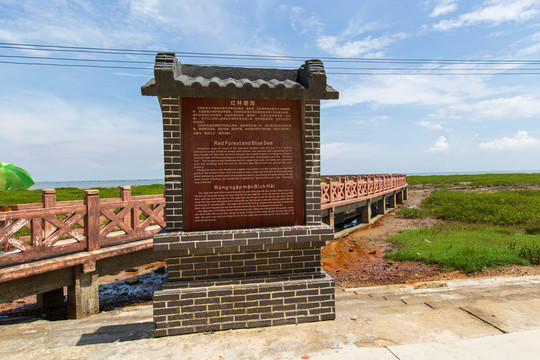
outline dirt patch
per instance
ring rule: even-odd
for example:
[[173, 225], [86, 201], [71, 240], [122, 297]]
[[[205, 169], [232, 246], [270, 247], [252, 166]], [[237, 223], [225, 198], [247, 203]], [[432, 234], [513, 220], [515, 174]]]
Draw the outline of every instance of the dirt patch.
[[[437, 221], [433, 218], [419, 219], [407, 219], [396, 216], [395, 212], [391, 212], [372, 225], [354, 232], [347, 236], [333, 241], [322, 249], [322, 267], [329, 275], [333, 277], [338, 288], [343, 288], [412, 283], [475, 277], [512, 276], [540, 275], [540, 266], [531, 267], [517, 266], [503, 267], [469, 274], [465, 274], [458, 271], [447, 271], [436, 265], [429, 265], [418, 262], [390, 262], [384, 259], [384, 254], [388, 251], [397, 249], [398, 245], [386, 240], [391, 236], [397, 234], [400, 230], [427, 227], [431, 226]], [[429, 196], [436, 189], [430, 185], [422, 185], [409, 188], [409, 198], [403, 206], [418, 207], [423, 199]], [[492, 187], [473, 188], [477, 191], [495, 191], [520, 188], [516, 186], [498, 186]], [[471, 189], [458, 187], [458, 190]]]

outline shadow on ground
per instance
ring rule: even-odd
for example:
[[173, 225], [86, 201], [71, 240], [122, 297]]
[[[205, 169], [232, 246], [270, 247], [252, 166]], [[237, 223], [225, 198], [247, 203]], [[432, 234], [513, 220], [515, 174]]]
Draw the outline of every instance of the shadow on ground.
[[153, 322], [142, 322], [144, 323], [124, 324], [99, 327], [95, 332], [88, 334], [83, 334], [75, 346], [80, 346], [100, 344], [106, 344], [139, 340], [153, 337], [154, 330], [154, 326]]

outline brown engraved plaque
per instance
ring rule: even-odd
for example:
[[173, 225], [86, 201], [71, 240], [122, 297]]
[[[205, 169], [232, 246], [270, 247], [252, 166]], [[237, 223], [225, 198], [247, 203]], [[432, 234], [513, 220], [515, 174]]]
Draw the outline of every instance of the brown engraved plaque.
[[239, 99], [183, 98], [184, 194], [185, 231], [229, 229], [300, 225], [304, 223], [304, 208], [301, 151], [301, 134], [300, 105], [298, 100]]

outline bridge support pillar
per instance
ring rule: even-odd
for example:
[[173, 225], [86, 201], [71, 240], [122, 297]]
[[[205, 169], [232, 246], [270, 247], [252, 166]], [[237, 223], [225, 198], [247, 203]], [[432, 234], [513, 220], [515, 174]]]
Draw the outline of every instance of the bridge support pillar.
[[408, 200], [408, 187], [407, 187], [402, 190], [403, 194], [403, 200], [405, 200], [403, 201]]
[[335, 209], [333, 208], [329, 208], [328, 211], [328, 221], [330, 226], [334, 229], [335, 229]]
[[401, 191], [397, 192], [396, 197], [396, 202], [399, 204], [403, 204], [404, 200], [404, 190], [402, 189]]
[[396, 208], [396, 192], [395, 192], [389, 195], [389, 208], [393, 209]]
[[82, 318], [99, 313], [98, 273], [97, 271], [85, 273], [84, 274], [82, 266], [77, 266], [73, 268], [74, 270], [74, 280], [73, 285], [68, 286], [68, 302], [67, 306], [68, 318], [73, 319], [77, 319]]
[[37, 295], [37, 305], [39, 309], [46, 311], [52, 309], [63, 308], [65, 304], [64, 303], [64, 288], [63, 287], [42, 293]]
[[371, 199], [369, 199], [364, 207], [361, 208], [361, 222], [364, 223], [371, 224], [371, 203]]
[[386, 214], [386, 198], [384, 196], [379, 200], [378, 201], [378, 214], [382, 214], [382, 215]]

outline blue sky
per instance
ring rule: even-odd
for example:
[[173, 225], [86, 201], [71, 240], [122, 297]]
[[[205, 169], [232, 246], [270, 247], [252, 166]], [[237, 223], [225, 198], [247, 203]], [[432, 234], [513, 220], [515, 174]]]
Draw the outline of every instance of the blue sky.
[[[340, 100], [323, 102], [321, 133], [322, 174], [464, 172], [540, 170], [540, 70], [540, 64], [420, 63], [416, 64], [382, 63], [385, 59], [484, 60], [540, 60], [540, 0], [426, 0], [332, 1], [216, 0], [182, 1], [138, 0], [106, 1], [48, 1], [0, 0], [0, 43], [13, 43], [194, 52], [299, 56], [306, 59], [324, 57], [380, 59], [374, 64], [325, 61], [329, 83], [340, 92]], [[156, 97], [141, 97], [140, 87], [153, 76], [152, 70], [79, 68], [8, 64], [0, 63], [0, 160], [24, 167], [39, 181], [163, 178], [161, 119]], [[70, 57], [82, 59], [113, 59], [153, 61], [153, 56], [111, 55], [15, 49], [9, 46], [0, 48], [0, 61], [51, 62], [46, 60], [10, 58], [4, 56]], [[303, 61], [258, 61], [196, 58], [176, 54], [182, 63], [205, 64], [298, 67]], [[342, 70], [329, 67], [382, 67], [390, 70]], [[341, 72], [369, 72], [363, 75], [339, 74]]]

